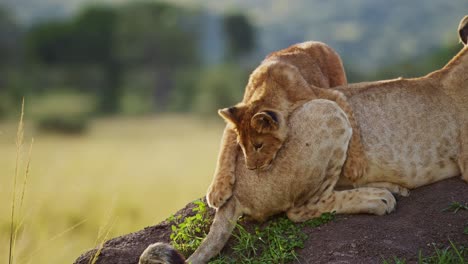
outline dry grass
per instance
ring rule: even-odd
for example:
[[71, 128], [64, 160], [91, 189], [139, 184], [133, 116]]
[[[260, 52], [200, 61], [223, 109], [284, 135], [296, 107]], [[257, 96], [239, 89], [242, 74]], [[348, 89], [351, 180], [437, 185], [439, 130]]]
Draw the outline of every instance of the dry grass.
[[[84, 250], [94, 247], [100, 228], [104, 226], [103, 237], [111, 237], [137, 230], [160, 221], [193, 199], [203, 196], [211, 180], [223, 126], [221, 121], [204, 121], [192, 117], [174, 116], [164, 116], [155, 118], [95, 120], [88, 135], [80, 137], [69, 137], [53, 135], [36, 134], [31, 126], [25, 127], [25, 138], [35, 137], [34, 150], [32, 154], [31, 175], [27, 181], [28, 188], [23, 203], [24, 213], [22, 226], [18, 231], [15, 263], [71, 263]], [[0, 200], [9, 202], [13, 194], [13, 175], [15, 171], [15, 146], [16, 124], [12, 123], [0, 123]], [[11, 203], [0, 203], [0, 244], [8, 245], [10, 231]], [[0, 247], [0, 263], [8, 263], [8, 247]], [[108, 220], [108, 211], [111, 204], [115, 204], [112, 213], [112, 220]]]
[[21, 105], [20, 118], [16, 133], [16, 141], [15, 139], [16, 152], [15, 167], [13, 177], [13, 182], [11, 204], [11, 210], [8, 254], [8, 263], [11, 264], [15, 263], [16, 251], [16, 243], [19, 230], [24, 222], [23, 206], [27, 183], [29, 174], [33, 140], [31, 142], [24, 172], [23, 182], [19, 198], [17, 195], [18, 188], [17, 183], [21, 168], [21, 162], [24, 138], [24, 98]]

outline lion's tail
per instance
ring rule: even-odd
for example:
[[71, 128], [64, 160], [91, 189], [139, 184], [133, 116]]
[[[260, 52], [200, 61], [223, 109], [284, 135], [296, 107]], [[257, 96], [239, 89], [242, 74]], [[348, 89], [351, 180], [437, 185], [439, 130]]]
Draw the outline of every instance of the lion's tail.
[[198, 264], [206, 263], [220, 252], [228, 240], [237, 222], [237, 219], [241, 216], [241, 212], [239, 204], [236, 198], [232, 197], [229, 201], [224, 204], [216, 213], [208, 234], [199, 247], [186, 261], [174, 248], [167, 244], [161, 243], [156, 243], [149, 246], [143, 253], [140, 258], [140, 264], [164, 263], [167, 264], [181, 264], [185, 263]]

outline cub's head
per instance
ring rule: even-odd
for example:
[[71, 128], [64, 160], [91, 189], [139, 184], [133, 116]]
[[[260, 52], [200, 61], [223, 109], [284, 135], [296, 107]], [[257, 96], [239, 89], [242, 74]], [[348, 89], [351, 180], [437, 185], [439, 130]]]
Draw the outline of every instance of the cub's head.
[[274, 109], [260, 109], [252, 111], [247, 105], [240, 104], [233, 107], [222, 109], [217, 112], [232, 126], [237, 134], [237, 141], [243, 151], [247, 168], [252, 170], [257, 169], [265, 169], [269, 168], [277, 153], [282, 146], [287, 134], [287, 128], [283, 114]]
[[460, 22], [458, 29], [459, 36], [461, 41], [462, 41], [464, 45], [467, 45], [468, 39], [468, 15], [464, 17]]
[[222, 109], [218, 111], [219, 115], [227, 121], [237, 133], [237, 140], [244, 154], [247, 168], [252, 170], [257, 169], [263, 170], [269, 168], [283, 144], [286, 138], [288, 130], [287, 121], [289, 115], [295, 108], [299, 104], [311, 99], [312, 94], [311, 89], [295, 67], [290, 65], [278, 62], [271, 62], [263, 64], [252, 73], [247, 86], [243, 102], [229, 108]]

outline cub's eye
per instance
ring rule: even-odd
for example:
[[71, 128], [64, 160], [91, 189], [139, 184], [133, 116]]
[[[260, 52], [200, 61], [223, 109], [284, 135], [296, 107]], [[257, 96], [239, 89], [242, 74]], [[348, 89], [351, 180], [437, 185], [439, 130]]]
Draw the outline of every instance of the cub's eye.
[[253, 146], [255, 150], [258, 150], [262, 148], [263, 146], [263, 144], [261, 143], [253, 143]]

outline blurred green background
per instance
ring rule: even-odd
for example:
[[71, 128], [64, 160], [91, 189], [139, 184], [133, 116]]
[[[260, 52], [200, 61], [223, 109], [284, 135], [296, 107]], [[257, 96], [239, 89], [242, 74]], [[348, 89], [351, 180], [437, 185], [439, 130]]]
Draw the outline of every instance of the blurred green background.
[[[216, 110], [240, 101], [249, 74], [268, 53], [305, 40], [323, 41], [336, 49], [342, 57], [350, 82], [420, 76], [443, 66], [461, 47], [457, 40], [456, 27], [468, 9], [467, 0], [442, 0], [384, 1], [366, 0], [332, 1], [196, 0], [152, 1], [107, 0], [1, 0], [0, 9], [0, 200], [0, 244], [9, 245], [11, 213], [17, 153], [20, 157], [16, 196], [20, 197], [27, 161], [30, 138], [35, 140], [31, 157], [31, 171], [27, 181], [23, 205], [15, 211], [15, 225], [19, 227], [14, 263], [70, 263], [82, 252], [102, 241], [102, 230], [108, 228], [110, 237], [134, 231], [162, 220], [193, 199], [203, 196], [211, 180], [224, 124], [216, 115]], [[25, 99], [25, 143], [17, 148], [15, 141], [22, 97]], [[8, 260], [8, 247], [1, 247], [0, 263]]]

